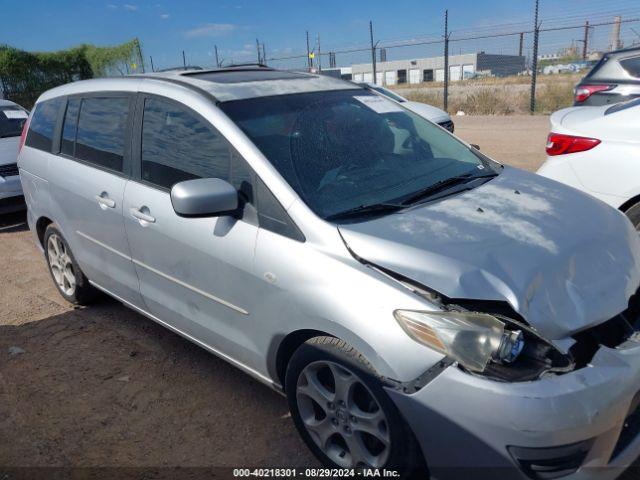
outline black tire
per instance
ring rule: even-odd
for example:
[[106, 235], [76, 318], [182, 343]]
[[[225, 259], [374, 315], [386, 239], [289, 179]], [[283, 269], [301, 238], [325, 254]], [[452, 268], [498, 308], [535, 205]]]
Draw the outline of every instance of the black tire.
[[626, 210], [625, 213], [632, 223], [636, 229], [636, 230], [640, 231], [640, 201]]
[[[428, 478], [428, 472], [419, 446], [412, 432], [394, 404], [383, 389], [381, 378], [369, 363], [357, 350], [338, 338], [326, 336], [309, 339], [295, 351], [287, 366], [285, 382], [285, 389], [291, 414], [296, 428], [310, 450], [328, 468], [346, 468], [332, 460], [316, 443], [305, 426], [299, 407], [297, 397], [298, 382], [305, 368], [312, 364], [317, 365], [326, 361], [344, 368], [355, 375], [373, 397], [386, 418], [388, 436], [390, 443], [387, 459], [382, 468], [397, 471], [401, 478]], [[334, 423], [336, 429], [340, 429], [342, 424]], [[354, 423], [352, 432], [354, 434], [357, 428]], [[354, 468], [369, 467], [363, 464]]]
[[[98, 291], [89, 283], [89, 281], [80, 268], [68, 244], [57, 226], [52, 223], [47, 226], [44, 234], [43, 245], [48, 269], [55, 286], [64, 299], [73, 304], [78, 305], [87, 305], [93, 302], [98, 295]], [[54, 273], [50, 259], [49, 244], [51, 237], [55, 235], [62, 243], [72, 269], [73, 276], [75, 279], [75, 284], [72, 292], [68, 290], [66, 291], [59, 285]]]

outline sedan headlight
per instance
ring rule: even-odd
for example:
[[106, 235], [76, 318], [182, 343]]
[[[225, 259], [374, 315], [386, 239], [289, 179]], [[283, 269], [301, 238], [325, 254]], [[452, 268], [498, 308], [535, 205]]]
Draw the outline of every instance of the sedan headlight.
[[478, 372], [483, 372], [490, 360], [500, 363], [509, 363], [515, 360], [521, 352], [524, 346], [524, 341], [522, 330], [505, 330], [505, 323], [492, 315], [473, 312], [395, 310], [394, 315], [399, 324], [410, 337], [419, 342], [456, 360], [467, 369]]

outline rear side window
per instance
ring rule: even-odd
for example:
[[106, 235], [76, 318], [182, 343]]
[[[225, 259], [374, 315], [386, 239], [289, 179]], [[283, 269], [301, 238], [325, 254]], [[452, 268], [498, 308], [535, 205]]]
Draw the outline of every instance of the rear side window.
[[172, 102], [157, 98], [146, 98], [144, 107], [142, 131], [141, 170], [142, 179], [157, 186], [169, 189], [177, 182], [198, 178], [219, 178], [229, 181], [231, 149], [226, 139], [207, 122], [194, 112], [187, 108]]
[[620, 61], [620, 65], [631, 75], [637, 78], [640, 78], [640, 56], [628, 58]]
[[25, 122], [29, 114], [23, 109], [17, 106], [0, 106], [0, 138], [15, 137], [20, 136]]
[[60, 107], [63, 105], [63, 98], [56, 98], [51, 100], [38, 103], [35, 108], [30, 124], [28, 133], [25, 144], [30, 147], [45, 151], [50, 152], [52, 148], [52, 141]]
[[[76, 158], [101, 167], [118, 172], [122, 172], [125, 146], [125, 135], [128, 118], [130, 101], [128, 97], [91, 97], [81, 99], [76, 135], [75, 154]], [[73, 127], [67, 134], [71, 135]]]

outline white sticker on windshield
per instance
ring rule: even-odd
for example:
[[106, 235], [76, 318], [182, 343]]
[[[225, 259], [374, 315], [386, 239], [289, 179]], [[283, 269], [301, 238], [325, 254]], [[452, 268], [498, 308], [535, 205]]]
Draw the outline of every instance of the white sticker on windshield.
[[1, 111], [3, 112], [7, 119], [24, 119], [28, 117], [27, 112], [26, 112], [22, 110], [5, 110]]
[[380, 96], [374, 95], [369, 96], [354, 96], [354, 98], [362, 103], [369, 108], [377, 113], [383, 114], [384, 113], [401, 112], [403, 111], [401, 107], [395, 103]]

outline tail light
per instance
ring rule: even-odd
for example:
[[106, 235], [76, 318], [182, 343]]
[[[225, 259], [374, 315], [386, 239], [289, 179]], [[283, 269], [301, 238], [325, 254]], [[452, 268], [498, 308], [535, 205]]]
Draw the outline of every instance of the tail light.
[[609, 90], [613, 88], [613, 85], [581, 85], [575, 88], [575, 102], [583, 102], [587, 99], [593, 94], [597, 92]]
[[31, 117], [28, 117], [24, 124], [20, 138], [19, 144], [18, 153], [20, 153], [25, 143], [27, 133], [29, 128], [30, 122]]
[[553, 133], [553, 132], [548, 136], [546, 148], [546, 153], [551, 156], [581, 152], [589, 150], [601, 143], [599, 139]]

